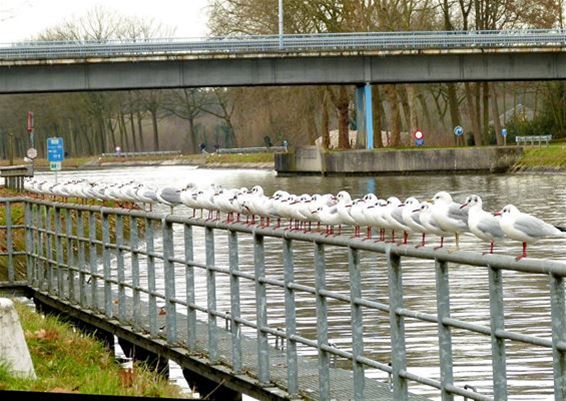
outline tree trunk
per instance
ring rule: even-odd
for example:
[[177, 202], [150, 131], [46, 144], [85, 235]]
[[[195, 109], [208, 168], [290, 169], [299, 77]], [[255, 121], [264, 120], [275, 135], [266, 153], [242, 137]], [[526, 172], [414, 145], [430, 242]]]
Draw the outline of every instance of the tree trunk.
[[391, 112], [391, 118], [390, 129], [391, 133], [389, 146], [394, 147], [398, 147], [400, 144], [401, 137], [400, 139], [401, 119], [398, 98], [397, 90], [395, 85], [387, 85], [388, 96], [388, 100]]
[[469, 118], [472, 125], [472, 132], [475, 144], [478, 147], [481, 143], [481, 136], [480, 129], [478, 123], [478, 118], [476, 114], [476, 109], [474, 104], [471, 84], [467, 81], [464, 85], [465, 89], [465, 94], [468, 114], [468, 118]]
[[141, 151], [145, 151], [145, 148], [143, 134], [142, 123], [143, 117], [142, 119], [142, 114], [141, 112], [137, 112], [138, 132], [139, 137], [140, 149]]
[[119, 121], [119, 126], [120, 134], [122, 149], [124, 151], [131, 151], [131, 149], [129, 145], [128, 135], [125, 121], [124, 114], [120, 111], [118, 115]]
[[131, 132], [133, 147], [132, 151], [136, 152], [139, 150], [138, 147], [136, 137], [135, 127], [134, 118], [133, 112], [130, 112], [129, 115], [130, 124]]
[[339, 97], [337, 106], [338, 118], [338, 149], [350, 149], [349, 134], [349, 100], [348, 95], [346, 89], [344, 85], [341, 85], [339, 91]]
[[153, 139], [154, 151], [158, 151], [160, 150], [159, 139], [158, 125], [157, 116], [157, 111], [153, 110], [150, 110], [151, 117], [152, 121], [153, 133]]
[[407, 94], [407, 98], [409, 109], [409, 123], [410, 121], [409, 134], [414, 133], [419, 127], [417, 109], [417, 89], [414, 84], [409, 84], [406, 86]]
[[378, 85], [372, 85], [372, 102], [373, 124], [373, 140], [375, 148], [383, 148], [383, 144], [382, 137], [381, 133], [383, 129], [383, 107], [381, 101], [381, 94]]
[[[451, 121], [452, 129], [457, 126], [461, 125], [461, 119], [460, 115], [458, 102], [456, 89], [456, 85], [453, 83], [448, 83], [447, 86], [448, 104]], [[454, 135], [455, 140], [455, 144], [458, 145], [458, 136]], [[464, 137], [461, 138], [464, 139]]]
[[491, 145], [491, 137], [489, 125], [489, 100], [490, 96], [489, 89], [490, 88], [489, 83], [486, 81], [482, 83], [482, 103], [483, 119], [482, 123], [483, 127], [483, 145]]
[[322, 132], [322, 145], [323, 149], [329, 149], [330, 147], [329, 118], [327, 92], [325, 91], [323, 95], [322, 106], [321, 114], [322, 114], [321, 130]]
[[[401, 108], [403, 112], [403, 116], [405, 121], [405, 126], [406, 130], [410, 135], [414, 131], [411, 122], [411, 107], [409, 103], [408, 96], [408, 85], [397, 85], [396, 88], [399, 99], [401, 103]], [[401, 130], [403, 130], [403, 126], [401, 124]]]
[[502, 129], [501, 123], [499, 117], [499, 111], [497, 99], [496, 85], [492, 83], [491, 88], [492, 88], [491, 105], [492, 113], [494, 121], [494, 126], [496, 141], [499, 146], [503, 143], [503, 139], [500, 134]]

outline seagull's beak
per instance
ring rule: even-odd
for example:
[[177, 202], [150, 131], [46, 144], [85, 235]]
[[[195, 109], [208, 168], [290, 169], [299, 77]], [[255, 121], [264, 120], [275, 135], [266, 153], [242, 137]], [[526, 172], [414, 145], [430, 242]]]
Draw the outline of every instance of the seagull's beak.
[[462, 205], [461, 203], [460, 209], [462, 209], [468, 206], [468, 203], [463, 203]]
[[317, 214], [317, 212], [319, 211], [316, 210], [312, 211], [311, 215], [312, 214]]
[[399, 204], [398, 207], [402, 207], [406, 205], [403, 204]]
[[501, 211], [497, 211], [499, 212], [494, 212], [493, 215], [496, 216], [501, 216], [502, 212], [501, 214]]
[[418, 208], [413, 210], [412, 209], [412, 213], [413, 213], [417, 212], [421, 210], [422, 209]]
[[371, 205], [367, 206], [367, 209], [370, 209], [376, 207], [374, 205]]
[[433, 199], [431, 198], [430, 198], [426, 200], [428, 201], [426, 202], [433, 203]]

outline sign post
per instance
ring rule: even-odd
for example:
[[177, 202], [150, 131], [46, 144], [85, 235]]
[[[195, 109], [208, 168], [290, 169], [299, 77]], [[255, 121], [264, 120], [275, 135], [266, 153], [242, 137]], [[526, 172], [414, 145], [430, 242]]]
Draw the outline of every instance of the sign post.
[[456, 138], [456, 143], [458, 146], [459, 138], [461, 138], [462, 137], [464, 133], [464, 129], [460, 125], [456, 125], [458, 126], [454, 127], [454, 134]]
[[61, 164], [64, 160], [64, 145], [63, 138], [59, 137], [52, 137], [47, 139], [47, 149], [49, 165], [51, 171], [55, 171], [55, 181], [57, 184], [57, 171], [61, 170]]
[[502, 128], [501, 133], [501, 134], [503, 138], [503, 145], [506, 146], [507, 131], [506, 128]]
[[424, 144], [424, 135], [422, 131], [421, 130], [417, 130], [413, 135], [414, 137], [416, 146], [423, 146]]

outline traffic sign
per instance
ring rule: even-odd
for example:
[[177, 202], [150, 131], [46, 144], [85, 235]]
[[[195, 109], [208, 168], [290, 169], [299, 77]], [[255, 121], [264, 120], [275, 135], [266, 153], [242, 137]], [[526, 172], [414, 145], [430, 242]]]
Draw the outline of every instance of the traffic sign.
[[506, 128], [504, 128], [501, 130], [501, 134], [504, 138], [505, 137], [507, 136], [507, 132]]
[[424, 139], [424, 135], [422, 131], [420, 130], [416, 130], [414, 134], [414, 138], [417, 140]]
[[36, 158], [37, 156], [37, 151], [34, 147], [27, 149], [26, 154], [27, 157], [32, 160]]
[[424, 139], [420, 138], [422, 139], [418, 139], [415, 141], [417, 146], [423, 146], [424, 144]]
[[64, 159], [64, 147], [63, 138], [59, 137], [52, 137], [47, 139], [47, 143], [48, 159], [49, 162], [62, 162]]
[[61, 167], [62, 163], [60, 162], [50, 162], [49, 164], [51, 172], [52, 171], [57, 171], [61, 170]]
[[454, 134], [457, 136], [462, 136], [464, 133], [464, 131], [462, 127], [458, 125], [454, 129]]

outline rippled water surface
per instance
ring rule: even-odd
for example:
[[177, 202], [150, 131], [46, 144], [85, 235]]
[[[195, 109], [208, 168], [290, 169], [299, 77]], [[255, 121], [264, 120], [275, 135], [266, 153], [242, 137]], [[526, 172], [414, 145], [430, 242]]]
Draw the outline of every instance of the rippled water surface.
[[[280, 188], [295, 193], [336, 192], [345, 188], [356, 198], [373, 191], [380, 197], [395, 195], [402, 199], [412, 195], [425, 200], [440, 190], [450, 191], [457, 202], [473, 192], [483, 197], [485, 210], [498, 210], [508, 203], [555, 224], [566, 225], [566, 175], [480, 175], [376, 177], [277, 177], [273, 172], [248, 170], [210, 170], [187, 167], [144, 167], [97, 171], [61, 172], [60, 179], [77, 176], [95, 179], [120, 181], [133, 178], [150, 184], [180, 186], [189, 182], [204, 185], [214, 182], [227, 187], [262, 185], [267, 195]], [[549, 277], [504, 271], [505, 329], [550, 339]], [[539, 400], [552, 399], [552, 352], [541, 348], [515, 342], [507, 342], [509, 400]], [[485, 268], [450, 265], [451, 316], [465, 321], [489, 326], [489, 303], [488, 274]], [[472, 384], [480, 393], [490, 395], [492, 384], [490, 337], [473, 335], [460, 330], [453, 330], [454, 375], [458, 385]], [[420, 375], [439, 379], [437, 325], [406, 319], [408, 370]], [[404, 307], [436, 315], [435, 275], [433, 261], [403, 258]], [[364, 356], [386, 363], [390, 360], [388, 315], [374, 310], [364, 309]], [[363, 298], [388, 304], [387, 268], [383, 256], [361, 252]], [[350, 294], [347, 253], [342, 247], [326, 249], [327, 289], [346, 295]], [[330, 340], [344, 350], [351, 350], [350, 304], [328, 301]], [[314, 298], [307, 294], [297, 294], [298, 331], [305, 337], [316, 339], [316, 315]], [[311, 287], [314, 282], [313, 254], [312, 245], [295, 243], [295, 280]], [[565, 240], [548, 239], [529, 247], [529, 257], [566, 261]], [[269, 277], [283, 280], [281, 241], [266, 239], [266, 263]], [[284, 329], [284, 297], [282, 289], [268, 289], [269, 325]], [[242, 317], [255, 320], [255, 283], [241, 279]], [[253, 273], [253, 244], [250, 237], [240, 236], [240, 270]], [[230, 287], [226, 277], [218, 274], [216, 286], [219, 310], [230, 311]], [[215, 241], [217, 265], [228, 266], [227, 235], [218, 234]], [[197, 304], [207, 306], [205, 272], [197, 271]], [[471, 236], [463, 236], [462, 249], [479, 252], [487, 250], [488, 245]], [[195, 228], [195, 258], [204, 263], [203, 233]], [[520, 243], [508, 241], [496, 248], [496, 252], [515, 255], [521, 252]], [[422, 386], [411, 386], [410, 390], [438, 399], [436, 391]], [[175, 232], [176, 256], [183, 257], [181, 227]], [[183, 270], [179, 268], [177, 295], [184, 293]], [[379, 371], [366, 370], [368, 376], [385, 378]], [[189, 210], [179, 206], [174, 214], [189, 214]], [[351, 362], [338, 360], [339, 365], [349, 369]], [[314, 354], [312, 349], [299, 348], [302, 354]], [[255, 330], [246, 330], [251, 336], [255, 335]]]

